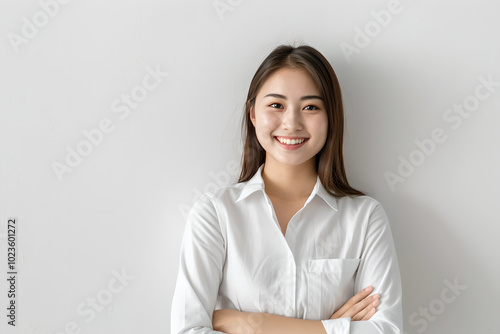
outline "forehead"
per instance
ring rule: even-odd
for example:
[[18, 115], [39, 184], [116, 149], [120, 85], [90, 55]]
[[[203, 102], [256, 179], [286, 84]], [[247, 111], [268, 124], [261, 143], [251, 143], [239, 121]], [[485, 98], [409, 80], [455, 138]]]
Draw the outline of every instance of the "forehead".
[[259, 95], [273, 93], [281, 94], [287, 96], [292, 96], [296, 95], [300, 97], [306, 95], [320, 95], [320, 92], [311, 75], [307, 70], [302, 67], [298, 67], [296, 68], [283, 68], [278, 70], [268, 77], [262, 86], [258, 94]]

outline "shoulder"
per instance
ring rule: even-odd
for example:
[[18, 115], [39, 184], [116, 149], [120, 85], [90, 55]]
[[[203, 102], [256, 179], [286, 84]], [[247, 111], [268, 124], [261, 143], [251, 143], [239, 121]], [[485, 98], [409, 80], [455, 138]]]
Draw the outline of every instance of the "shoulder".
[[188, 215], [187, 223], [189, 228], [214, 230], [221, 234], [225, 240], [227, 235], [224, 216], [231, 204], [235, 202], [245, 184], [246, 183], [237, 183], [221, 187], [205, 193], [198, 198], [194, 203]]
[[386, 233], [390, 233], [390, 224], [388, 216], [381, 203], [373, 197], [366, 195], [361, 196], [349, 197], [340, 199], [339, 203], [339, 212], [343, 210], [351, 221], [355, 221], [357, 226], [361, 227], [361, 231], [365, 231], [366, 235], [380, 235]]
[[370, 196], [366, 195], [360, 196], [344, 196], [336, 199], [340, 210], [347, 211], [354, 211], [359, 212], [370, 213], [376, 210], [384, 210], [380, 202], [374, 198]]
[[361, 196], [345, 196], [337, 200], [340, 215], [345, 219], [351, 223], [354, 222], [363, 229], [375, 228], [376, 229], [389, 227], [389, 219], [381, 203], [376, 199], [367, 195]]
[[210, 191], [204, 193], [194, 202], [192, 210], [197, 210], [209, 207], [215, 211], [219, 206], [224, 205], [228, 203], [234, 203], [241, 193], [242, 190], [247, 182], [240, 182], [216, 188]]

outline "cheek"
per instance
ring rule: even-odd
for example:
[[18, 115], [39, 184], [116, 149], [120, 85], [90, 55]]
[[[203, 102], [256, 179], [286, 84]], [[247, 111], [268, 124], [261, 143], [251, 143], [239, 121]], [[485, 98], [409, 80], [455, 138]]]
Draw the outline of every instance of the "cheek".
[[263, 112], [258, 115], [256, 119], [256, 129], [258, 133], [264, 134], [269, 133], [275, 130], [276, 127], [279, 123], [279, 119], [275, 116], [274, 116], [269, 113], [267, 113]]
[[328, 129], [328, 121], [326, 117], [325, 118], [319, 119], [312, 124], [311, 123], [311, 127], [317, 135], [318, 137], [325, 138], [326, 140]]
[[278, 122], [279, 120], [277, 116], [272, 114], [273, 113], [265, 112], [260, 112], [257, 118], [257, 122], [261, 124], [259, 125], [264, 128], [264, 127], [267, 128], [272, 126]]

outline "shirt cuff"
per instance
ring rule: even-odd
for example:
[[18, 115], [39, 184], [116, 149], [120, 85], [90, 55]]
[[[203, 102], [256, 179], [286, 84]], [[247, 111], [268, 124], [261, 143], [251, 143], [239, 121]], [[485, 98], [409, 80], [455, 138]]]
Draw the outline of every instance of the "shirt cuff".
[[350, 332], [351, 317], [345, 317], [343, 318], [332, 319], [326, 320], [321, 320], [322, 323], [327, 333], [328, 334], [349, 334]]

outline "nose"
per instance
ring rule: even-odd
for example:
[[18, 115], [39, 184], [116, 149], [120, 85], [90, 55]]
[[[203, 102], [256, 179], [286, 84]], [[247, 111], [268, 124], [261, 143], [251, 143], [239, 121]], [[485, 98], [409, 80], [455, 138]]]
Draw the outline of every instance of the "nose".
[[302, 124], [302, 115], [300, 110], [299, 107], [291, 106], [289, 106], [282, 114], [282, 127], [283, 129], [291, 132], [298, 131], [302, 130], [303, 125]]

